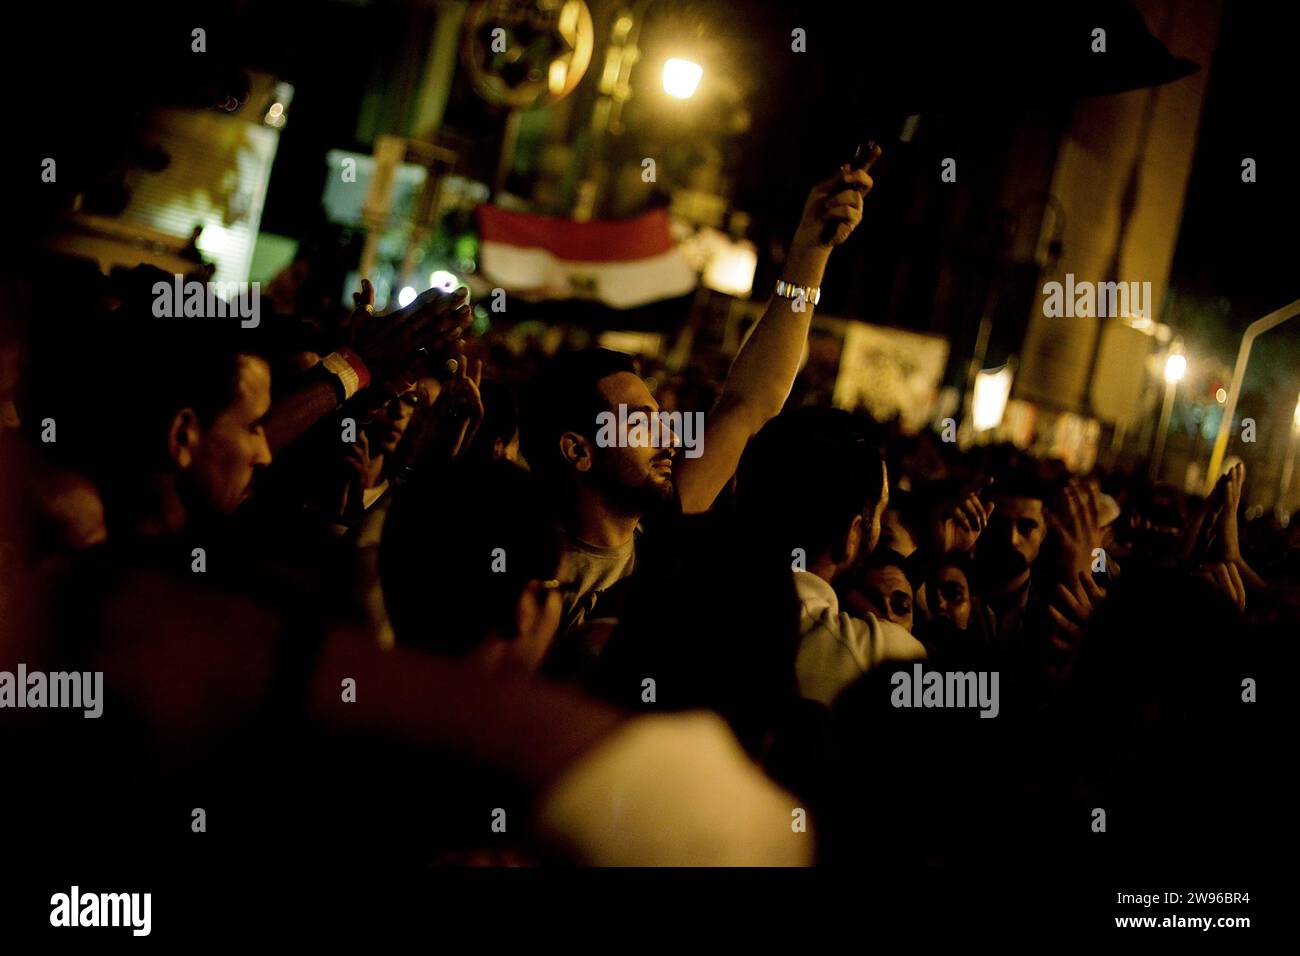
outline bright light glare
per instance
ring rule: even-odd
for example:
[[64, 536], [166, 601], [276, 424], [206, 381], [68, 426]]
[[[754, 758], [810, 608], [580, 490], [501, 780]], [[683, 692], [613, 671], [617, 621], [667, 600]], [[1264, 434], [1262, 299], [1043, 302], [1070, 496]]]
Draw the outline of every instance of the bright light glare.
[[455, 290], [459, 283], [458, 277], [452, 273], [444, 270], [437, 270], [432, 273], [430, 277], [430, 286], [434, 288], [438, 288], [446, 292], [451, 292]]
[[1168, 356], [1166, 361], [1164, 373], [1165, 381], [1170, 384], [1176, 383], [1182, 380], [1186, 372], [1187, 366], [1187, 361], [1185, 356], [1177, 353], [1173, 353]]
[[1223, 404], [1226, 402], [1227, 394], [1226, 390], [1221, 387], [1216, 390], [1215, 398], [1219, 404]]
[[718, 248], [711, 257], [704, 272], [702, 281], [706, 287], [722, 293], [741, 298], [749, 296], [752, 290], [757, 264], [757, 251], [755, 246], [748, 242], [737, 242]]
[[681, 99], [688, 99], [695, 93], [702, 77], [703, 69], [700, 65], [685, 59], [673, 58], [665, 61], [663, 75], [663, 84], [665, 92], [674, 97]]
[[1013, 380], [1013, 373], [1008, 365], [998, 370], [979, 371], [976, 377], [972, 407], [972, 423], [975, 431], [984, 431], [998, 426], [1002, 422]]
[[399, 291], [398, 298], [399, 307], [405, 307], [415, 300], [417, 293], [415, 289], [410, 286], [406, 286]]

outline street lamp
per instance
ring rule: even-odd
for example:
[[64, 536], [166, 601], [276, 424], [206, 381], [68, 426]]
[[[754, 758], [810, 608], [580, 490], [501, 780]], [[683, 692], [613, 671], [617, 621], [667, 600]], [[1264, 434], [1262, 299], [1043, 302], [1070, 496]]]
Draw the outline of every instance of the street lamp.
[[1166, 383], [1170, 385], [1175, 385], [1184, 378], [1187, 367], [1187, 361], [1184, 355], [1177, 353], [1171, 353], [1166, 360], [1164, 375]]
[[665, 62], [663, 72], [663, 88], [667, 94], [679, 99], [687, 99], [694, 95], [702, 77], [703, 69], [700, 65], [689, 60], [678, 58], [670, 58]]
[[1175, 343], [1174, 348], [1167, 356], [1164, 368], [1164, 376], [1166, 387], [1159, 424], [1157, 430], [1156, 446], [1153, 453], [1149, 474], [1150, 479], [1154, 481], [1158, 478], [1162, 461], [1177, 383], [1184, 378], [1187, 368], [1187, 359], [1180, 351], [1181, 347], [1180, 343]]

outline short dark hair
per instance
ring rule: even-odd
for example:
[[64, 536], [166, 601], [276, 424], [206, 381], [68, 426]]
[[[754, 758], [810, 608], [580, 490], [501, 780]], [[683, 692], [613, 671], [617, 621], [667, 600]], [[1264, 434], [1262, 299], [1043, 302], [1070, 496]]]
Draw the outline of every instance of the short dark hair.
[[743, 514], [763, 531], [763, 538], [786, 554], [795, 547], [802, 548], [809, 558], [838, 550], [853, 520], [880, 501], [883, 493], [883, 458], [868, 442], [848, 412], [831, 408], [807, 407], [784, 412], [766, 424], [745, 449], [738, 472], [737, 499]]
[[556, 572], [559, 556], [558, 536], [552, 511], [535, 478], [509, 461], [460, 461], [402, 488], [386, 521], [379, 554], [379, 569], [387, 611], [398, 642], [455, 657], [469, 654], [492, 632], [507, 636], [514, 635], [516, 604], [529, 580], [551, 578]]
[[893, 567], [902, 572], [912, 591], [916, 591], [922, 582], [918, 576], [915, 562], [888, 548], [878, 547], [854, 567], [840, 574], [833, 583], [836, 591], [842, 594], [861, 588], [868, 572]]
[[968, 555], [958, 552], [954, 552], [940, 556], [928, 570], [928, 580], [937, 580], [938, 573], [946, 568], [954, 568], [960, 571], [966, 579], [968, 588], [973, 588], [976, 581], [974, 564]]
[[989, 495], [997, 497], [1013, 497], [1038, 500], [1046, 506], [1052, 499], [1054, 490], [1050, 482], [1040, 477], [1037, 471], [1031, 466], [1020, 466], [998, 474], [993, 485], [989, 488]]
[[542, 479], [548, 482], [563, 474], [558, 449], [558, 439], [564, 433], [570, 431], [592, 438], [596, 431], [596, 418], [600, 412], [609, 410], [608, 402], [598, 389], [598, 382], [605, 377], [622, 372], [639, 373], [635, 360], [631, 355], [608, 349], [598, 348], [565, 353], [554, 357], [525, 388], [520, 405], [520, 448], [530, 468]]
[[860, 580], [865, 572], [893, 567], [902, 572], [914, 590], [918, 585], [913, 564], [897, 551], [887, 548], [877, 548], [866, 557], [862, 564], [861, 573], [855, 575], [856, 580]]
[[158, 468], [165, 463], [167, 427], [178, 410], [191, 407], [205, 426], [236, 400], [241, 356], [261, 356], [248, 332], [221, 320], [194, 318], [158, 318], [139, 303], [130, 303], [109, 314], [59, 315], [33, 344], [23, 399], [23, 421], [35, 427], [46, 416], [58, 421], [59, 441], [51, 446], [62, 462], [110, 484]]

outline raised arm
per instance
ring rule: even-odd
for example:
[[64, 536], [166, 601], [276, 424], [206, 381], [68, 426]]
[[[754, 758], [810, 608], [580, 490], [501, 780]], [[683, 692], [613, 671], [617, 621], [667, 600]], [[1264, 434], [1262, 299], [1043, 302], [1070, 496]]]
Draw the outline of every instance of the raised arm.
[[[774, 296], [734, 360], [717, 403], [707, 419], [703, 452], [698, 458], [682, 458], [678, 467], [678, 488], [684, 512], [705, 512], [734, 473], [747, 442], [766, 422], [779, 413], [791, 389], [808, 334], [814, 306], [811, 301]], [[843, 166], [836, 175], [814, 187], [808, 197], [781, 277], [788, 285], [818, 289], [832, 248], [846, 241], [861, 220], [864, 197], [874, 184], [868, 170], [881, 153], [875, 146], [860, 170]], [[829, 222], [838, 224], [828, 242], [823, 242], [823, 229]]]
[[[358, 307], [353, 316], [352, 349], [348, 356], [358, 359], [366, 379], [391, 391], [397, 382], [413, 382], [427, 353], [436, 357], [448, 350], [473, 320], [465, 290], [450, 294], [431, 288], [404, 308], [384, 316], [371, 316], [369, 307], [374, 295], [369, 281], [364, 279], [362, 292], [354, 297]], [[337, 375], [332, 368], [337, 352], [305, 375], [300, 386], [275, 401], [264, 424], [268, 443], [273, 455], [291, 443], [365, 383], [355, 374]]]

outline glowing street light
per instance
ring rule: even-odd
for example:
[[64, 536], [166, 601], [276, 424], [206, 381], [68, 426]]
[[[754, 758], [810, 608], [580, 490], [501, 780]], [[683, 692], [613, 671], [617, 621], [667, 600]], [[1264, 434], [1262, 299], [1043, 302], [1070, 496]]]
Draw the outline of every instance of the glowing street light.
[[663, 73], [663, 87], [667, 94], [679, 99], [687, 99], [694, 95], [702, 77], [703, 69], [700, 65], [686, 59], [672, 58], [665, 61]]
[[1186, 356], [1173, 351], [1166, 359], [1164, 374], [1166, 384], [1175, 385], [1185, 377], [1187, 366]]
[[1013, 371], [1009, 364], [999, 369], [978, 371], [974, 385], [971, 414], [973, 431], [980, 432], [996, 427], [1002, 423], [1013, 381]]

